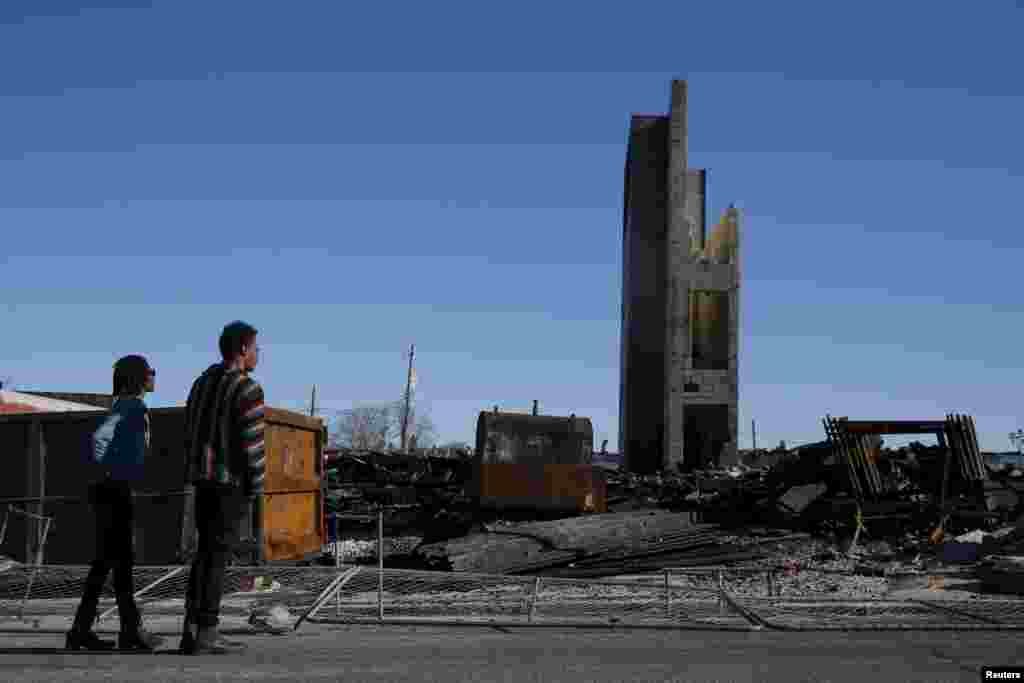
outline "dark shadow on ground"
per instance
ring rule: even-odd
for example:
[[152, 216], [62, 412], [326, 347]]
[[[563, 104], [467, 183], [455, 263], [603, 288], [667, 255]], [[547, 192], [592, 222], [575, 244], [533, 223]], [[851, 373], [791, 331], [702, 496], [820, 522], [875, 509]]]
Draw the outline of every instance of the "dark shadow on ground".
[[74, 651], [58, 647], [0, 647], [0, 656], [7, 655], [37, 654], [42, 655], [63, 655], [74, 656], [89, 655], [96, 656], [129, 655], [147, 656], [160, 655], [175, 655], [184, 656], [179, 649], [165, 649], [149, 652], [134, 650], [112, 650], [98, 651], [82, 650]]

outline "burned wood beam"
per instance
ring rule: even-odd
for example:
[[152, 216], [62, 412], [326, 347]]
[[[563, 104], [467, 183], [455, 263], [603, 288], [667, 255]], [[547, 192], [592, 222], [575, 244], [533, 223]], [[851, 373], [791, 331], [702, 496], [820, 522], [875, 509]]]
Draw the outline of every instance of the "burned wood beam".
[[945, 430], [946, 422], [942, 421], [853, 421], [840, 418], [835, 420], [845, 432], [852, 434], [904, 435], [919, 434], [938, 434]]

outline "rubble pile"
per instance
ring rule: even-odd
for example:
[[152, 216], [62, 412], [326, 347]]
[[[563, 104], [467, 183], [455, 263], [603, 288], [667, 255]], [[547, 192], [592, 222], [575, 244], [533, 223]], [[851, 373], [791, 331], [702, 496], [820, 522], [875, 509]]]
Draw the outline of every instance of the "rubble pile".
[[689, 515], [657, 511], [644, 511], [589, 516], [529, 524], [488, 526], [485, 531], [439, 543], [422, 545], [416, 551], [430, 568], [491, 573], [526, 573], [557, 567], [580, 570], [574, 576], [596, 576], [621, 573], [630, 568], [630, 563], [657, 556], [659, 564], [667, 560], [665, 556], [706, 557], [710, 554], [719, 554], [720, 531], [716, 525], [695, 524]]
[[[338, 541], [330, 546], [330, 554], [335, 557], [336, 561], [343, 564], [366, 564], [377, 560], [378, 542], [374, 540], [362, 540], [348, 539]], [[423, 537], [417, 536], [407, 536], [395, 538], [383, 538], [384, 554], [385, 558], [410, 555], [421, 542]]]
[[[712, 566], [774, 569], [776, 595], [816, 594], [837, 597], [878, 597], [910, 585], [936, 589], [950, 572], [962, 572], [987, 589], [1024, 594], [1024, 466], [987, 463], [980, 477], [976, 466], [961, 465], [941, 447], [913, 443], [897, 449], [881, 448], [881, 439], [864, 442], [874, 486], [853, 486], [849, 451], [837, 452], [829, 440], [791, 449], [741, 452], [740, 462], [730, 467], [637, 476], [607, 459], [594, 459], [605, 479], [608, 513], [560, 519], [505, 519], [479, 509], [466, 492], [473, 473], [470, 451], [407, 454], [342, 451], [327, 461], [327, 509], [337, 526], [342, 561], [376, 561], [377, 511], [383, 510], [388, 564], [438, 570], [593, 578]], [[744, 582], [763, 595], [765, 578], [746, 578], [730, 584], [742, 593]]]
[[449, 504], [462, 496], [465, 483], [471, 477], [469, 452], [457, 450], [442, 456], [440, 451], [429, 450], [411, 454], [371, 451], [338, 450], [328, 456], [325, 468], [325, 475], [328, 490], [326, 504], [327, 512], [341, 514], [370, 514], [382, 505], [394, 509], [406, 506], [413, 508], [430, 508], [439, 504]]
[[[438, 528], [453, 536], [468, 532], [476, 521], [471, 500], [465, 495], [465, 486], [471, 476], [470, 454], [464, 450], [446, 449], [442, 451], [431, 449], [408, 454], [390, 452], [337, 449], [328, 454], [325, 466], [325, 509], [329, 540], [345, 543], [372, 541], [372, 552], [376, 553], [378, 513], [383, 510], [387, 554], [406, 554], [425, 536], [437, 535]], [[366, 546], [347, 545], [339, 550], [346, 559], [366, 557]]]

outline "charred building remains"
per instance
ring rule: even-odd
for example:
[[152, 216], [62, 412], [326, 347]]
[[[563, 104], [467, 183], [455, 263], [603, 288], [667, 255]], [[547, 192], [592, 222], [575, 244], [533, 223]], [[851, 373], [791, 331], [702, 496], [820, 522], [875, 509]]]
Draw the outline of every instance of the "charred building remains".
[[705, 225], [706, 170], [687, 168], [687, 82], [673, 81], [669, 115], [634, 115], [631, 120], [624, 185], [623, 278], [619, 448], [630, 470], [641, 473], [702, 467], [734, 452], [737, 442], [739, 284], [739, 211], [731, 206], [708, 236]]

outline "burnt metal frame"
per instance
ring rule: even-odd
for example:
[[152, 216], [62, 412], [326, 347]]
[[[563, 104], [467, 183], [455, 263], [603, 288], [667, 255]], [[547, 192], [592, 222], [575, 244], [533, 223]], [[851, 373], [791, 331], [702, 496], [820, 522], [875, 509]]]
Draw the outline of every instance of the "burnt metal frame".
[[858, 467], [862, 468], [871, 488], [868, 494], [875, 499], [882, 491], [881, 481], [874, 463], [868, 458], [862, 439], [868, 435], [899, 434], [935, 434], [940, 447], [945, 451], [939, 509], [944, 516], [951, 464], [955, 455], [960, 464], [964, 478], [973, 481], [983, 481], [987, 476], [977, 443], [977, 437], [973, 419], [969, 416], [948, 413], [945, 421], [931, 420], [922, 421], [902, 420], [874, 421], [852, 421], [847, 418], [833, 418], [827, 414], [823, 422], [826, 433], [834, 450], [838, 450], [848, 463], [851, 481], [858, 504], [864, 500], [864, 492], [858, 473]]

